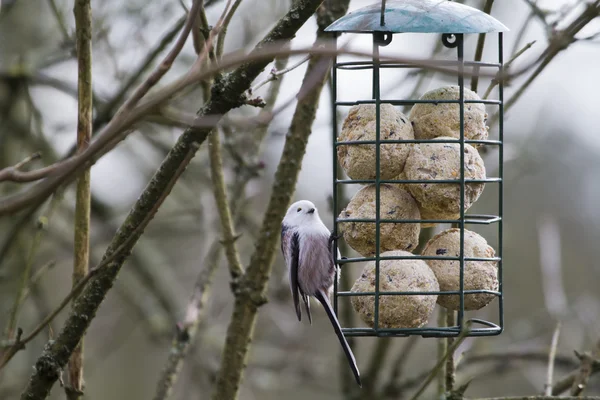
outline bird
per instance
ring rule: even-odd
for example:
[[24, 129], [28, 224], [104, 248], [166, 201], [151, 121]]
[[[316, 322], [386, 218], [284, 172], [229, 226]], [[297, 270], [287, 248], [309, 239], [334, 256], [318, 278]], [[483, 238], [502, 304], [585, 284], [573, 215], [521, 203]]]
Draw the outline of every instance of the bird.
[[328, 316], [345, 354], [358, 385], [362, 387], [360, 375], [354, 355], [343, 334], [338, 320], [330, 303], [329, 296], [333, 286], [337, 266], [336, 259], [333, 254], [333, 242], [335, 238], [319, 217], [318, 211], [314, 204], [306, 199], [292, 203], [282, 221], [281, 230], [281, 248], [287, 269], [289, 273], [289, 282], [297, 318], [301, 321], [301, 309], [300, 298], [302, 298], [309, 321], [312, 325], [312, 318], [310, 308], [310, 297], [313, 297], [320, 302]]

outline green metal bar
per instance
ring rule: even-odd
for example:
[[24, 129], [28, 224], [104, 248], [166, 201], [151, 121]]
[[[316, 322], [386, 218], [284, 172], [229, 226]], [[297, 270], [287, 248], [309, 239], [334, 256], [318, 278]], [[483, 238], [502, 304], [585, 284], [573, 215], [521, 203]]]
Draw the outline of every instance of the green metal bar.
[[375, 266], [376, 268], [375, 293], [374, 325], [376, 332], [379, 327], [379, 306], [380, 262], [380, 173], [380, 108], [381, 104], [380, 99], [380, 81], [379, 58], [379, 49], [377, 41], [377, 34], [373, 34], [373, 85], [376, 114], [376, 141], [375, 145], [376, 157], [376, 175], [375, 180], [376, 190], [375, 199], [376, 207], [375, 214], [376, 224], [375, 241], [376, 253]]
[[[402, 296], [425, 295], [457, 295], [461, 292], [457, 290], [455, 291], [414, 291], [409, 292], [401, 291], [381, 291], [378, 293], [382, 296], [386, 295], [391, 296]], [[375, 292], [359, 292], [343, 291], [338, 293], [339, 296], [350, 297], [356, 297], [371, 296], [375, 295]], [[500, 292], [484, 289], [474, 289], [472, 290], [465, 290], [464, 293], [467, 294], [489, 294], [497, 296], [500, 296]]]
[[464, 202], [465, 188], [465, 178], [464, 155], [465, 141], [464, 132], [464, 110], [465, 106], [464, 89], [464, 38], [463, 34], [457, 34], [456, 39], [458, 43], [457, 52], [459, 64], [458, 83], [459, 88], [460, 140], [460, 219], [459, 225], [460, 227], [460, 273], [459, 277], [460, 297], [459, 307], [457, 320], [457, 324], [460, 330], [462, 330], [464, 319], [464, 279], [465, 257], [464, 251], [465, 229], [465, 206]]
[[[504, 173], [504, 148], [503, 144], [499, 148], [498, 156], [499, 158], [499, 176], [501, 180], [498, 187], [498, 213], [500, 220], [498, 226], [498, 247], [497, 251], [499, 259], [498, 264], [498, 276], [500, 296], [499, 301], [499, 322], [501, 330], [504, 330], [503, 295], [503, 274], [502, 270], [503, 248], [503, 217], [504, 213], [503, 206], [503, 201], [504, 185], [503, 181]], [[499, 133], [499, 140], [502, 144], [504, 141], [503, 130], [504, 132], [504, 86], [503, 79], [501, 79], [498, 88], [499, 102], [500, 100], [498, 125]], [[498, 40], [498, 59], [500, 66], [500, 75], [503, 75], [504, 71], [503, 48], [503, 33], [499, 33]]]
[[[337, 56], [334, 56], [331, 74], [332, 93], [331, 106], [332, 139], [333, 146], [332, 147], [332, 180], [333, 184], [332, 191], [332, 215], [333, 219], [332, 234], [336, 237], [338, 236], [337, 217], [339, 208], [338, 205], [338, 182], [337, 177], [338, 171], [337, 148], [337, 140], [338, 128], [336, 99], [337, 101], [337, 71], [338, 65]], [[334, 288], [333, 305], [334, 311], [339, 321], [338, 302], [338, 282], [339, 276], [337, 267], [335, 269]], [[339, 262], [337, 258], [338, 250], [337, 239], [335, 239], [333, 245], [333, 257]], [[337, 34], [333, 33], [333, 42], [334, 48], [337, 48]]]
[[[438, 184], [443, 183], [462, 183], [463, 181], [456, 179], [446, 179], [444, 180], [380, 180], [380, 183], [407, 183], [405, 184], [430, 183]], [[346, 184], [367, 184], [376, 183], [376, 180], [338, 180], [337, 183]], [[484, 179], [470, 179], [464, 180], [464, 182], [477, 183], [489, 183], [500, 182], [500, 178], [488, 178]]]
[[[397, 224], [422, 223], [459, 223], [461, 220], [453, 220], [431, 219], [433, 220], [425, 219], [416, 219], [406, 220], [390, 219], [381, 220], [381, 223]], [[376, 221], [372, 219], [363, 218], [341, 219], [339, 218], [335, 221], [342, 223], [375, 223]], [[469, 220], [465, 219], [465, 224], [471, 224], [488, 225], [500, 221], [499, 217], [488, 220]]]
[[[380, 256], [379, 259], [383, 261], [388, 260], [429, 260], [452, 261], [458, 261], [463, 258], [456, 256], [431, 256], [419, 255], [403, 256], [399, 255], [397, 256]], [[346, 264], [350, 263], [372, 261], [376, 261], [377, 258], [375, 256], [371, 257], [363, 257], [349, 258], [340, 260], [340, 264]], [[500, 257], [491, 257], [487, 258], [483, 257], [465, 257], [464, 259], [467, 261], [500, 261]]]
[[[352, 61], [350, 62], [342, 62], [338, 64], [339, 68], [347, 70], [350, 69], [372, 69], [372, 64], [367, 61]], [[388, 60], [380, 61], [380, 68], [409, 68], [420, 69], [422, 68], [412, 63], [400, 63]], [[472, 61], [465, 61], [464, 65], [468, 67], [485, 67], [496, 68], [501, 67], [499, 63], [480, 62]], [[458, 66], [457, 62], [453, 60], [436, 60], [436, 64], [440, 66]], [[348, 67], [363, 67], [361, 68], [346, 68]]]
[[[415, 144], [430, 143], [433, 141], [430, 139], [382, 139], [380, 144]], [[374, 140], [371, 141], [367, 140], [356, 140], [352, 141], [340, 141], [336, 143], [336, 146], [347, 145], [362, 145], [375, 144]], [[499, 141], [493, 140], [465, 140], [465, 143], [472, 144], [498, 145], [503, 144]], [[454, 143], [461, 143], [456, 139], [441, 139], [439, 140], [435, 140], [435, 143], [439, 144]]]
[[[428, 104], [459, 104], [459, 100], [432, 100], [410, 99], [403, 100], [397, 99], [380, 99], [380, 103], [388, 103], [394, 105]], [[352, 106], [360, 104], [375, 104], [375, 100], [358, 100], [354, 101], [337, 101], [335, 105], [342, 106]], [[478, 100], [465, 100], [463, 104], [485, 104], [498, 105], [500, 101], [491, 99], [480, 99]]]

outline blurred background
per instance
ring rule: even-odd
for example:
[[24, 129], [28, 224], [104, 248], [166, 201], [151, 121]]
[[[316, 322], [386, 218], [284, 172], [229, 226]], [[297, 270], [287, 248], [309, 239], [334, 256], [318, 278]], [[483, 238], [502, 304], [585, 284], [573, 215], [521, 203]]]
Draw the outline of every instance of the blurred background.
[[[600, 24], [597, 18], [578, 33], [577, 39], [555, 57], [505, 114], [504, 333], [498, 337], [467, 339], [459, 349], [458, 385], [474, 378], [467, 392], [468, 397], [520, 395], [542, 393], [547, 367], [547, 354], [557, 322], [562, 322], [555, 374], [557, 379], [580, 367], [573, 351], [596, 350], [600, 331], [600, 271], [596, 253], [600, 239], [600, 149], [598, 121], [599, 100]], [[206, 145], [202, 147], [134, 250], [86, 335], [86, 398], [136, 399], [150, 398], [167, 357], [175, 326], [182, 318], [198, 273], [206, 267], [211, 247], [218, 246], [220, 227], [212, 193]], [[73, 53], [73, 18], [71, 1], [2, 0], [0, 11], [0, 168], [13, 165], [38, 150], [43, 156], [36, 166], [47, 165], [68, 153], [75, 143], [77, 108], [77, 65]], [[346, 398], [340, 388], [340, 353], [337, 340], [323, 311], [315, 306], [313, 326], [296, 321], [282, 259], [278, 251], [270, 283], [269, 302], [260, 309], [240, 399]], [[17, 215], [0, 219], [0, 325], [4, 330], [24, 264], [32, 262], [35, 277], [17, 322], [28, 333], [71, 289], [74, 195], [73, 184], [32, 215]], [[134, 133], [92, 167], [92, 265], [96, 264], [132, 205], [184, 127], [203, 102], [200, 88], [191, 88], [172, 102], [168, 115], [147, 116]], [[180, 1], [106, 1], [93, 3], [93, 71], [97, 130], [115, 110], [112, 101], [146, 57], [185, 13]], [[275, 107], [288, 104], [269, 125], [263, 145], [254, 152], [247, 151], [250, 133], [241, 129], [223, 133], [226, 169], [230, 192], [247, 180], [237, 219], [238, 247], [246, 265], [261, 224], [306, 64], [284, 74]], [[505, 60], [529, 43], [536, 42], [514, 62], [514, 70], [536, 59], [547, 46], [553, 33], [571, 23], [585, 8], [586, 0], [504, 0], [494, 2], [492, 15], [511, 29], [505, 36]], [[225, 261], [216, 271], [204, 319], [171, 398], [180, 399], [209, 396], [217, 370], [233, 302]], [[381, 363], [378, 388], [390, 388], [385, 398], [407, 398], [420, 384], [418, 377], [435, 365], [438, 339], [419, 338], [356, 338], [352, 344], [361, 371]], [[324, 89], [294, 199], [311, 199], [317, 206], [325, 223], [331, 227], [332, 134], [329, 91]], [[226, 52], [251, 48], [289, 8], [290, 0], [245, 0], [227, 31]], [[46, 341], [63, 325], [65, 311], [0, 372], [0, 399], [18, 398]], [[456, 82], [450, 76], [401, 70], [386, 73], [382, 93], [399, 98]], [[398, 35], [385, 53], [400, 56], [452, 58], [452, 50], [438, 50], [439, 35]], [[348, 83], [340, 85], [338, 95], [345, 99], [367, 98], [370, 93], [371, 73], [354, 73]], [[190, 39], [162, 85], [187, 70], [196, 57]], [[497, 186], [490, 183], [472, 213], [497, 213]], [[313, 18], [299, 32], [292, 46], [310, 46], [315, 39], [316, 23]], [[365, 35], [343, 35], [339, 41], [368, 52], [372, 44]], [[491, 148], [483, 155], [489, 177], [498, 175], [498, 153]], [[223, 10], [224, 1], [206, 1], [209, 23], [214, 24]], [[488, 35], [483, 61], [496, 61], [495, 35]], [[506, 87], [506, 99], [516, 94], [530, 75], [524, 74]], [[496, 249], [495, 227], [475, 228]], [[466, 38], [466, 59], [473, 59], [477, 36]], [[494, 302], [478, 314], [494, 320], [499, 306]], [[586, 394], [600, 394], [600, 381], [592, 376]], [[231, 115], [242, 119], [257, 112], [245, 106]], [[374, 0], [351, 0], [350, 11], [371, 4]], [[18, 184], [0, 184], [1, 195], [19, 190]], [[374, 358], [376, 348], [385, 340], [385, 357]], [[264, 85], [256, 94], [269, 99], [271, 85]], [[491, 79], [481, 78], [478, 93], [482, 96]], [[347, 271], [351, 283], [360, 272], [360, 265]], [[466, 4], [482, 9], [485, 0], [465, 0]], [[41, 215], [49, 219], [43, 231], [36, 222]], [[65, 396], [56, 384], [51, 399]], [[490, 126], [490, 138], [497, 138], [497, 124]], [[397, 378], [391, 372], [399, 364], [404, 365]], [[270, 66], [258, 81], [268, 78]]]

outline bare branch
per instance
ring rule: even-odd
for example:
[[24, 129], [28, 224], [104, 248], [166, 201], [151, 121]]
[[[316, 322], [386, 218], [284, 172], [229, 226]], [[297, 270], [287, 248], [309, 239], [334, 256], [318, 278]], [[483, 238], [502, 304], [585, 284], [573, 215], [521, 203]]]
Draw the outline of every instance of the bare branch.
[[434, 367], [429, 373], [427, 377], [415, 394], [411, 398], [411, 400], [416, 400], [424, 391], [439, 372], [440, 372], [449, 356], [454, 353], [467, 336], [470, 330], [470, 323], [467, 323], [463, 329], [463, 330], [456, 340], [448, 349], [444, 357], [440, 358], [437, 363]]
[[581, 354], [575, 351], [575, 353], [581, 364], [578, 374], [574, 380], [571, 389], [571, 395], [578, 396], [585, 390], [588, 381], [594, 369], [595, 364], [598, 364], [598, 358], [600, 358], [600, 340], [596, 346], [593, 352], [585, 352]]
[[[455, 375], [456, 371], [456, 366], [454, 356], [454, 352], [449, 352], [446, 359], [445, 380], [445, 385], [446, 391], [453, 391], [456, 379]], [[450, 327], [455, 326], [456, 322], [455, 317], [455, 312], [452, 310], [446, 310], [446, 318], [447, 318], [445, 326]], [[447, 343], [446, 346], [449, 350], [454, 344], [454, 338], [448, 337], [446, 340]]]
[[[531, 41], [513, 55], [511, 59], [505, 64], [505, 69], [509, 68], [515, 60], [536, 43], [536, 41]], [[492, 90], [499, 84], [499, 76], [497, 75], [490, 83], [483, 97], [484, 99], [488, 99], [489, 95], [490, 95]]]
[[243, 274], [243, 268], [241, 264], [240, 257], [235, 245], [237, 236], [233, 225], [232, 218], [226, 191], [223, 168], [222, 152], [218, 130], [213, 130], [209, 139], [209, 152], [211, 168], [211, 175], [213, 183], [213, 190], [221, 223], [221, 229], [223, 236], [223, 245], [225, 249], [225, 253], [228, 261], [232, 284], [236, 285], [238, 280]]
[[552, 389], [552, 395], [559, 395], [570, 389], [575, 390], [583, 380], [584, 377], [587, 383], [587, 378], [592, 375], [600, 372], [600, 340], [591, 354], [595, 358], [591, 363], [591, 365], [588, 372], [587, 365], [583, 367], [583, 361], [580, 357], [582, 364], [580, 368], [572, 372], [556, 382]]
[[0, 170], [0, 182], [6, 181], [19, 182], [28, 182], [38, 180], [45, 176], [46, 172], [40, 173], [41, 170], [38, 170], [30, 172], [24, 172], [20, 170], [22, 168], [32, 161], [37, 160], [41, 158], [41, 153], [37, 152], [27, 157], [18, 163], [13, 166], [4, 168], [5, 169]]
[[260, 88], [268, 83], [278, 79], [283, 75], [297, 68], [305, 63], [310, 60], [310, 55], [307, 55], [300, 60], [296, 63], [282, 70], [277, 70], [274, 68], [271, 70], [268, 78], [260, 82], [253, 87], [247, 92], [251, 95]]
[[19, 332], [18, 337], [11, 349], [7, 350], [2, 356], [0, 363], [0, 370], [6, 365], [18, 350], [23, 348], [28, 341], [26, 340], [21, 340], [22, 331], [17, 327], [19, 312], [22, 304], [26, 297], [26, 291], [30, 284], [30, 279], [32, 266], [47, 228], [48, 224], [55, 212], [58, 205], [62, 199], [62, 192], [56, 193], [49, 205], [45, 215], [39, 216], [37, 224], [37, 228], [30, 246], [25, 265], [22, 272], [20, 281], [13, 306], [11, 310], [5, 333], [6, 340], [10, 340], [14, 335], [16, 330]]
[[[224, 49], [224, 43], [227, 32], [228, 27], [233, 17], [242, 1], [243, 0], [236, 0], [227, 14], [225, 18], [221, 28], [217, 39], [216, 50], [216, 55], [217, 59], [220, 59], [223, 53]], [[229, 7], [230, 0], [228, 4], [225, 8], [226, 11]]]
[[[486, 34], [481, 32], [478, 36], [478, 39], [476, 47], [474, 61], [478, 62], [481, 61], [485, 44]], [[473, 92], [477, 92], [479, 79], [478, 72], [479, 74], [479, 67], [475, 67], [473, 76], [471, 80], [471, 89]], [[483, 10], [483, 12], [489, 15], [491, 12], [494, 0], [486, 0]]]
[[546, 382], [544, 389], [544, 393], [547, 397], [552, 395], [552, 386], [554, 371], [555, 361], [559, 335], [560, 333], [560, 328], [561, 324], [558, 322], [553, 335], [548, 358], [548, 364]]
[[[92, 137], [93, 100], [92, 81], [92, 13], [90, 0], [75, 0], [74, 10], [76, 31], [76, 43], [78, 67], [78, 110], [76, 143], [78, 152], [84, 151], [90, 144]], [[79, 281], [85, 278], [89, 271], [90, 249], [91, 201], [91, 172], [89, 168], [82, 172], [77, 181], [74, 226], [74, 261], [72, 279], [72, 288], [76, 287]], [[79, 400], [83, 397], [84, 383], [83, 367], [84, 357], [84, 342], [83, 337], [71, 356], [68, 365], [69, 384], [65, 386], [65, 392], [68, 400]]]
[[162, 51], [171, 43], [186, 21], [186, 17], [183, 16], [166, 32], [154, 48], [150, 50], [144, 59], [128, 78], [118, 91], [102, 108], [95, 119], [93, 124], [95, 129], [109, 120], [112, 116], [118, 104], [122, 102], [128, 92], [140, 78], [143, 73], [147, 70]]

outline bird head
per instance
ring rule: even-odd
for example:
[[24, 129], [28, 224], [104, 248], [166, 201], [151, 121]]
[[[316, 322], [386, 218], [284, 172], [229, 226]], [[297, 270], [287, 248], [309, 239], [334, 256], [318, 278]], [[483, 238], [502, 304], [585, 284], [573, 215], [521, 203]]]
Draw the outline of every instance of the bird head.
[[318, 212], [314, 204], [307, 200], [302, 200], [296, 202], [291, 205], [287, 211], [283, 221], [286, 225], [291, 226], [298, 226], [309, 223], [318, 221], [320, 220]]

